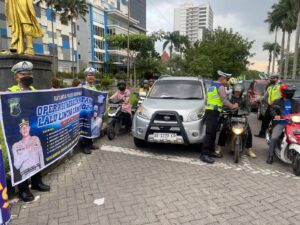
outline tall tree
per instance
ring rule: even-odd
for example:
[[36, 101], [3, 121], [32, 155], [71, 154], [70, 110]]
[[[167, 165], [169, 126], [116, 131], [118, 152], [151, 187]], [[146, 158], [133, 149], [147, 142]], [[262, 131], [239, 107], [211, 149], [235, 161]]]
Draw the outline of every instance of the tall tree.
[[212, 31], [208, 31], [204, 36], [204, 39], [200, 42], [196, 44], [194, 48], [187, 49], [185, 57], [187, 62], [193, 62], [193, 66], [199, 63], [204, 63], [206, 58], [211, 68], [197, 67], [203, 71], [205, 69], [206, 72], [212, 71], [211, 73], [206, 75], [212, 75], [216, 74], [217, 70], [222, 70], [235, 75], [233, 76], [239, 76], [243, 71], [247, 70], [247, 66], [249, 65], [249, 58], [253, 55], [250, 51], [254, 42], [244, 38], [238, 33], [233, 32], [233, 30], [224, 29], [220, 28], [220, 27]]
[[295, 47], [294, 56], [293, 69], [292, 78], [295, 79], [297, 74], [297, 67], [298, 57], [299, 47], [300, 29], [300, 0], [294, 0], [295, 8], [295, 9], [297, 13], [297, 26], [296, 30]]
[[276, 43], [265, 42], [263, 45], [263, 49], [265, 51], [266, 49], [269, 53], [269, 57], [268, 70], [268, 75], [270, 75], [270, 72], [272, 60], [272, 53], [275, 52], [275, 56], [277, 56], [278, 55], [280, 50], [280, 46]]

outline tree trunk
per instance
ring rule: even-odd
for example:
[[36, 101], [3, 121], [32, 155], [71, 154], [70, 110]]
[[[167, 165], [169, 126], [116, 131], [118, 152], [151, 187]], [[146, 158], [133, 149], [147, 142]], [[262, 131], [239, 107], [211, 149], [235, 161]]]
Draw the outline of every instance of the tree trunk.
[[285, 30], [283, 30], [282, 41], [281, 46], [281, 50], [280, 63], [280, 67], [279, 69], [281, 70], [279, 71], [280, 73], [281, 78], [283, 74], [283, 69], [284, 59], [285, 55], [284, 55], [285, 39], [285, 32], [286, 34]]
[[277, 48], [277, 32], [278, 28], [276, 26], [275, 33], [275, 42], [274, 40], [275, 46], [273, 52], [273, 62], [272, 69], [272, 73], [274, 73], [275, 67], [275, 63]]
[[73, 79], [75, 78], [75, 74], [74, 63], [74, 39], [73, 41], [74, 37], [74, 24], [72, 20], [71, 22], [71, 34], [72, 32], [71, 36], [72, 40], [71, 39], [72, 48], [71, 46], [72, 50], [72, 60], [71, 58], [72, 62], [72, 75]]
[[284, 74], [284, 79], [287, 79], [288, 71], [289, 62], [289, 58], [290, 44], [291, 32], [289, 32], [288, 35], [287, 46], [285, 58]]
[[272, 52], [269, 52], [269, 58], [268, 71], [268, 76], [270, 76], [270, 72], [272, 59]]
[[298, 12], [297, 27], [296, 31], [295, 46], [294, 57], [293, 68], [292, 79], [295, 79], [297, 74], [297, 65], [298, 59], [299, 45], [300, 29], [300, 9]]

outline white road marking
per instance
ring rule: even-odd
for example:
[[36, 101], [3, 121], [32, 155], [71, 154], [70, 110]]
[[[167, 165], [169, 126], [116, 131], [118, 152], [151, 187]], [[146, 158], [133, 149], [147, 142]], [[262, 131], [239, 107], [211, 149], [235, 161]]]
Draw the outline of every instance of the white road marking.
[[229, 169], [237, 171], [245, 171], [254, 174], [259, 174], [265, 176], [269, 175], [275, 177], [281, 176], [280, 177], [296, 179], [300, 179], [300, 177], [296, 177], [294, 174], [286, 172], [287, 173], [276, 170], [272, 170], [268, 169], [260, 168], [256, 166], [252, 165], [247, 156], [242, 156], [240, 164], [235, 164], [220, 162], [216, 162], [213, 164], [208, 164], [191, 158], [179, 156], [172, 156], [168, 155], [151, 153], [144, 151], [139, 150], [107, 145], [102, 145], [100, 149], [103, 151], [119, 153], [136, 156], [164, 160], [168, 161], [184, 163], [201, 166], [207, 166], [220, 168], [224, 169], [229, 170]]

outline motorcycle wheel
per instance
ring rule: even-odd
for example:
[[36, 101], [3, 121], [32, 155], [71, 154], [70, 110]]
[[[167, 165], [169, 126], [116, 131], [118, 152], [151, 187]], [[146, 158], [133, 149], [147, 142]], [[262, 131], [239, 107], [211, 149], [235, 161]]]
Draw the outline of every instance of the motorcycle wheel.
[[300, 154], [298, 153], [296, 153], [296, 155], [293, 160], [292, 165], [294, 174], [297, 176], [299, 176], [300, 174]]
[[113, 140], [114, 139], [116, 134], [114, 124], [110, 124], [107, 129], [107, 135], [109, 140]]
[[242, 149], [242, 145], [241, 138], [240, 136], [236, 136], [233, 140], [232, 144], [233, 148], [234, 158], [234, 163], [238, 163], [240, 158], [240, 154]]

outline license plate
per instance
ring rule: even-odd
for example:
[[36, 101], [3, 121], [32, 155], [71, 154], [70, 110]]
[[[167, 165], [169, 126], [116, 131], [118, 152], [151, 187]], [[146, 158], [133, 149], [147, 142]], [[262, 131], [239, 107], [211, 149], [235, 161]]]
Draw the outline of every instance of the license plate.
[[155, 133], [153, 134], [154, 140], [161, 141], [175, 141], [177, 138], [177, 134], [173, 133]]
[[109, 107], [112, 108], [118, 108], [119, 106], [119, 104], [109, 104]]
[[295, 135], [299, 135], [300, 134], [300, 130], [293, 130], [293, 132]]

